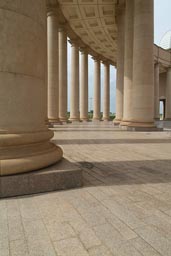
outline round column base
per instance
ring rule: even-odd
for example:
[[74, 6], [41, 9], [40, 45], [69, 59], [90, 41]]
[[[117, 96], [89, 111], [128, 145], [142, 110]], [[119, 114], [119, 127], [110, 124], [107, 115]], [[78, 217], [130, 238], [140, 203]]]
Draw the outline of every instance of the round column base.
[[60, 125], [61, 123], [61, 122], [59, 118], [57, 119], [48, 119], [48, 127], [51, 128], [52, 128], [56, 125]]
[[80, 118], [78, 117], [74, 117], [72, 118], [73, 117], [69, 118], [69, 121], [73, 123], [76, 123], [74, 122], [79, 123], [80, 122]]
[[127, 121], [123, 121], [121, 124], [121, 128], [122, 128], [129, 131], [160, 131], [163, 129], [156, 127], [157, 126], [153, 123], [155, 122], [135, 122]]
[[128, 126], [130, 123], [130, 121], [128, 120], [123, 120], [120, 122], [120, 126]]
[[88, 117], [80, 117], [80, 120], [83, 122], [88, 122], [89, 121]]
[[32, 171], [49, 166], [57, 162], [63, 157], [63, 153], [62, 149], [49, 141], [49, 139], [53, 136], [53, 132], [49, 131], [46, 131], [38, 133], [14, 134], [1, 134], [0, 137], [1, 140], [0, 145], [1, 150], [0, 159], [0, 176], [8, 175], [27, 172]]
[[68, 121], [69, 120], [65, 117], [60, 117], [59, 119], [61, 123], [67, 123]]
[[120, 125], [120, 124], [122, 120], [120, 119], [116, 119], [116, 117], [113, 121], [113, 124], [116, 125]]
[[99, 121], [100, 121], [100, 117], [93, 117], [92, 121], [96, 121], [94, 122]]
[[101, 119], [105, 122], [108, 122], [109, 121], [109, 117], [104, 117]]

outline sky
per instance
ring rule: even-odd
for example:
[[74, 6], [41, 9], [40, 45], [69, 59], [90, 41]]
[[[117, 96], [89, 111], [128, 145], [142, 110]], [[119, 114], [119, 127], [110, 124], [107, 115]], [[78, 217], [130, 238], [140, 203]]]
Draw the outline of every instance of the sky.
[[[167, 31], [171, 30], [171, 0], [154, 0], [154, 43], [158, 45], [160, 45], [160, 41], [163, 36]], [[115, 113], [116, 90], [116, 70], [115, 68], [111, 66], [110, 69], [110, 112]], [[89, 88], [89, 110], [92, 110], [93, 106], [93, 82], [94, 70], [93, 61], [90, 55], [89, 57]], [[69, 43], [68, 44], [68, 111], [70, 108], [70, 85], [71, 71], [70, 67], [71, 59], [71, 47]], [[101, 96], [103, 96], [103, 65], [101, 65]], [[103, 111], [103, 97], [101, 97], [101, 111]]]

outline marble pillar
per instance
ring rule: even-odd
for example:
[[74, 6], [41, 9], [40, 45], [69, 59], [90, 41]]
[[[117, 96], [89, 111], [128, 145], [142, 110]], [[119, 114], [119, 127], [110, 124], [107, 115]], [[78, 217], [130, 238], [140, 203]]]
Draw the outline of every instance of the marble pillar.
[[59, 25], [59, 47], [59, 118], [61, 122], [67, 122], [67, 35], [65, 29], [65, 27], [61, 25]]
[[103, 65], [104, 63], [104, 87], [103, 104], [103, 120], [105, 121], [109, 121], [110, 117], [110, 66], [108, 62], [104, 62]]
[[59, 83], [58, 56], [58, 16], [57, 11], [54, 7], [53, 9], [49, 9], [47, 15], [47, 46], [48, 52], [47, 50], [48, 60], [48, 75], [47, 73], [48, 79], [48, 119], [50, 123], [54, 124], [59, 122]]
[[75, 41], [71, 41], [71, 90], [70, 107], [70, 121], [74, 122], [75, 120], [76, 122], [80, 121], [79, 104], [79, 49], [78, 45]]
[[101, 103], [100, 105], [101, 97], [101, 70], [100, 68], [101, 64], [99, 59], [98, 58], [94, 58], [94, 87], [93, 110], [93, 121], [99, 121], [101, 117], [100, 116], [100, 109]]
[[88, 54], [85, 48], [81, 48], [81, 69], [80, 76], [81, 74], [80, 85], [80, 119], [83, 121], [88, 121]]
[[119, 123], [123, 126], [127, 125], [128, 123], [131, 119], [132, 109], [131, 110], [132, 104], [132, 96], [133, 76], [133, 34], [134, 14], [134, 0], [126, 0], [125, 19], [125, 35], [124, 64], [124, 90], [123, 119], [121, 123]]
[[159, 108], [160, 104], [159, 97], [159, 63], [155, 63], [154, 68], [154, 118], [155, 120], [159, 120], [160, 119]]
[[[27, 0], [22, 0], [23, 4], [19, 6], [17, 0], [7, 1], [3, 7], [0, 6], [0, 22], [1, 26], [0, 33], [0, 49], [1, 53], [0, 64], [0, 92], [0, 175], [7, 175], [31, 171], [45, 167], [54, 163], [61, 159], [62, 155], [62, 150], [49, 141], [53, 136], [53, 132], [47, 129], [45, 125], [47, 88], [46, 85], [46, 71], [47, 67], [46, 48], [46, 1], [32, 1], [31, 5], [27, 5]], [[39, 9], [39, 15], [34, 11]]]
[[153, 0], [135, 0], [134, 3], [134, 40], [133, 69], [133, 80], [132, 99], [131, 122], [127, 125], [133, 129], [147, 129], [154, 128], [154, 66], [153, 41], [154, 32], [153, 15], [154, 10], [153, 5]]
[[124, 30], [125, 22], [125, 9], [121, 7], [117, 11], [117, 20], [118, 28], [117, 47], [117, 68], [116, 95], [116, 116], [114, 120], [113, 121], [115, 125], [120, 124], [121, 121], [123, 117], [123, 93], [124, 75], [124, 34], [125, 28]]
[[166, 120], [171, 120], [171, 68], [169, 68], [167, 69], [166, 80]]

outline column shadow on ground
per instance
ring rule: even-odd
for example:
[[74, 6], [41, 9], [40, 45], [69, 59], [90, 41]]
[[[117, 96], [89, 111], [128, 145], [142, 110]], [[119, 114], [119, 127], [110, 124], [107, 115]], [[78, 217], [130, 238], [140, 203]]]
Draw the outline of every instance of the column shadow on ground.
[[105, 186], [112, 185], [127, 185], [144, 184], [167, 183], [171, 182], [171, 160], [170, 159], [166, 160], [159, 160], [127, 161], [122, 161], [90, 162], [86, 162], [82, 161], [76, 163], [83, 168], [84, 184], [87, 186], [96, 186], [101, 185]]

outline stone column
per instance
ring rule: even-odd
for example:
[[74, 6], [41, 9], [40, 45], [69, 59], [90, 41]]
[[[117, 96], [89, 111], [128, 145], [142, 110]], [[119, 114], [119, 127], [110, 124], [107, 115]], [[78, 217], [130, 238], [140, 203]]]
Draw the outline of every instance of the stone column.
[[[1, 13], [0, 18], [1, 27], [0, 32], [0, 53], [1, 51], [0, 65], [0, 117], [0, 175], [7, 175], [31, 171], [45, 167], [58, 161], [62, 156], [62, 150], [49, 141], [53, 136], [53, 132], [48, 130], [45, 125], [46, 105], [46, 98], [47, 94], [46, 87], [46, 71], [47, 67], [46, 50], [46, 1], [32, 1], [31, 5], [27, 5], [27, 9], [25, 4], [18, 6], [18, 0], [13, 0], [6, 3], [0, 10]], [[39, 9], [39, 15], [34, 11]], [[28, 1], [23, 0], [24, 4]]]
[[167, 71], [166, 80], [166, 120], [171, 120], [171, 67], [169, 67]]
[[135, 0], [134, 3], [134, 43], [133, 66], [133, 84], [132, 99], [131, 122], [129, 125], [133, 130], [138, 129], [147, 129], [154, 128], [154, 66], [153, 43], [153, 10], [153, 0]]
[[70, 107], [70, 121], [78, 121], [80, 120], [79, 107], [79, 48], [76, 42], [72, 41], [71, 42], [71, 90]]
[[124, 95], [123, 114], [123, 119], [121, 123], [122, 126], [127, 125], [128, 123], [131, 119], [132, 109], [131, 111], [132, 104], [132, 100], [133, 72], [133, 39], [134, 11], [134, 0], [126, 0], [125, 19], [125, 40], [124, 59]]
[[154, 118], [155, 120], [159, 120], [160, 119], [159, 108], [160, 104], [159, 99], [159, 63], [156, 63], [154, 66]]
[[104, 63], [104, 89], [103, 106], [103, 120], [105, 121], [109, 121], [110, 117], [110, 66], [108, 62], [104, 62], [103, 65]]
[[83, 121], [88, 121], [88, 54], [86, 50], [87, 49], [82, 48], [81, 51], [81, 72], [80, 89], [80, 119]]
[[59, 30], [59, 70], [59, 117], [61, 122], [67, 122], [67, 35], [64, 26], [60, 25]]
[[59, 84], [58, 57], [58, 20], [57, 11], [55, 8], [53, 9], [48, 10], [47, 19], [47, 36], [48, 56], [48, 118], [50, 123], [54, 124], [59, 122]]
[[100, 98], [101, 94], [101, 80], [100, 78], [101, 74], [100, 65], [101, 67], [100, 62], [100, 60], [98, 58], [94, 58], [94, 97], [93, 106], [94, 104], [93, 111], [93, 120], [95, 121], [99, 121], [100, 119], [100, 104], [101, 96]]
[[124, 28], [125, 12], [124, 8], [119, 8], [117, 11], [117, 19], [118, 29], [117, 48], [117, 72], [116, 91], [116, 116], [113, 122], [117, 125], [118, 123], [119, 125], [123, 117], [123, 93], [124, 75]]

